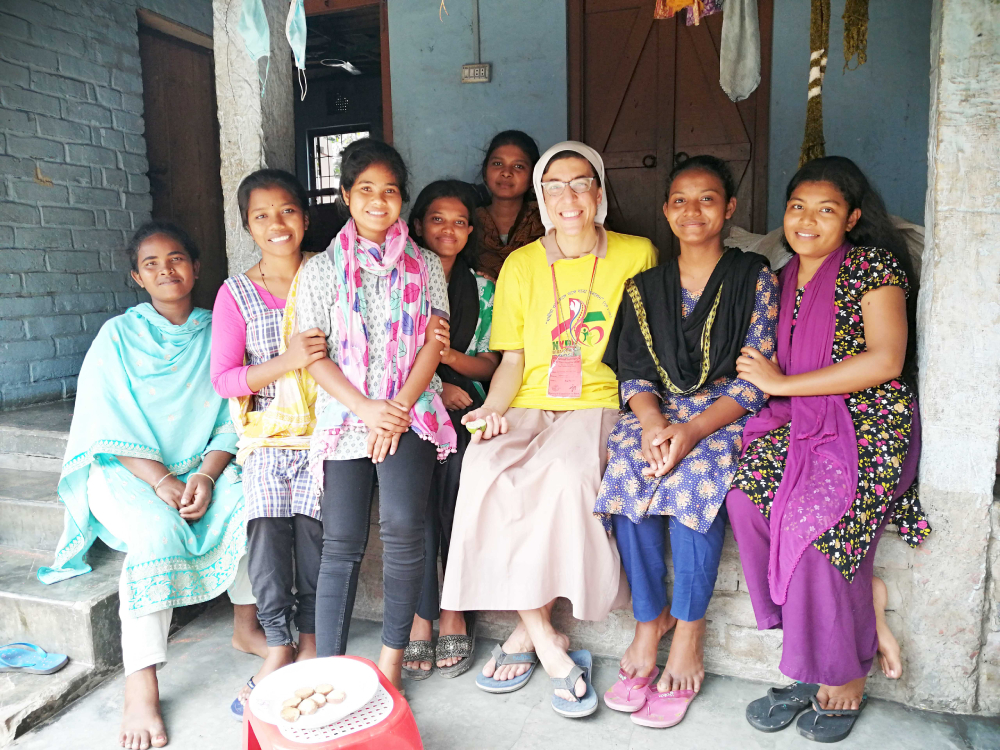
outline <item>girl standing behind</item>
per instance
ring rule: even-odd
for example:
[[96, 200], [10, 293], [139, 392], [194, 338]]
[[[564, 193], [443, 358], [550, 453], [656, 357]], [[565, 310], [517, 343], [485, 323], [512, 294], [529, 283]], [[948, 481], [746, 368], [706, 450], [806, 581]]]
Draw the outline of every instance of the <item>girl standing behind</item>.
[[[295, 176], [280, 170], [263, 169], [246, 176], [238, 190], [238, 203], [243, 224], [262, 253], [261, 260], [245, 273], [228, 277], [215, 303], [211, 372], [213, 387], [224, 398], [238, 399], [241, 440], [238, 461], [243, 464], [243, 480], [247, 503], [247, 530], [250, 580], [258, 605], [258, 617], [267, 639], [268, 651], [263, 665], [232, 704], [233, 713], [241, 718], [243, 705], [256, 681], [296, 659], [314, 658], [316, 651], [315, 622], [315, 595], [322, 541], [318, 488], [308, 472], [309, 425], [291, 426], [275, 399], [280, 380], [325, 355], [327, 345], [319, 329], [308, 330], [291, 337], [282, 352], [282, 326], [289, 289], [303, 259], [300, 246], [308, 224], [307, 195]], [[290, 627], [293, 610], [299, 635], [298, 655]]]
[[[482, 406], [486, 393], [485, 388], [499, 363], [499, 355], [488, 350], [495, 283], [474, 272], [476, 266], [475, 247], [470, 241], [475, 210], [475, 197], [472, 186], [457, 180], [441, 180], [430, 184], [418, 195], [410, 214], [410, 234], [420, 245], [431, 250], [440, 258], [448, 284], [453, 346], [444, 350], [438, 372], [443, 381], [443, 401], [455, 426], [469, 410]], [[423, 586], [405, 655], [404, 669], [412, 679], [423, 679], [431, 674], [432, 655], [443, 677], [455, 677], [470, 669], [475, 639], [463, 613], [440, 609], [437, 561], [440, 550], [442, 566], [446, 565], [464, 452], [470, 441], [468, 430], [457, 429], [457, 452], [435, 468], [428, 505]], [[440, 617], [438, 647], [431, 651], [432, 622]]]
[[772, 396], [767, 407], [746, 424], [743, 453], [727, 504], [759, 629], [783, 628], [781, 672], [798, 682], [750, 704], [745, 712], [751, 725], [765, 732], [788, 726], [802, 708], [813, 707], [797, 720], [797, 732], [810, 739], [833, 743], [847, 737], [866, 702], [864, 684], [879, 645], [872, 583], [876, 547], [887, 522], [895, 524], [905, 541], [915, 547], [931, 532], [913, 485], [919, 454], [919, 420], [914, 391], [908, 376], [914, 353], [912, 267], [904, 240], [892, 225], [881, 199], [855, 164], [844, 157], [826, 157], [806, 163], [791, 180], [786, 193], [784, 234], [795, 256], [782, 271], [776, 360], [749, 346], [736, 363], [741, 377]]
[[[610, 437], [608, 466], [594, 510], [614, 533], [631, 589], [636, 626], [634, 639], [622, 659], [618, 682], [603, 698], [610, 708], [631, 713], [633, 723], [660, 728], [678, 724], [701, 686], [706, 612], [717, 576], [726, 526], [724, 503], [738, 461], [744, 423], [767, 402], [764, 392], [737, 377], [736, 362], [742, 346], [754, 347], [769, 357], [773, 352], [778, 297], [777, 281], [764, 256], [723, 248], [721, 231], [736, 208], [735, 183], [724, 161], [711, 156], [696, 156], [680, 163], [673, 171], [662, 210], [680, 244], [679, 256], [626, 282], [626, 293], [604, 361], [617, 372], [624, 413]], [[667, 662], [656, 690], [649, 687], [657, 677], [656, 659], [659, 641], [672, 628], [674, 633]], [[673, 567], [673, 599], [667, 606], [665, 541], [668, 529]]]
[[504, 261], [515, 250], [545, 235], [537, 200], [528, 200], [534, 166], [540, 157], [534, 140], [523, 131], [507, 130], [497, 134], [490, 143], [481, 170], [481, 175], [492, 200], [489, 204], [476, 210], [475, 220], [478, 237], [479, 270], [493, 280], [497, 279]]
[[435, 461], [455, 452], [456, 434], [441, 398], [441, 380], [434, 375], [443, 351], [439, 343], [424, 347], [426, 334], [441, 333], [449, 310], [447, 288], [441, 261], [432, 252], [419, 249], [409, 237], [407, 226], [399, 217], [403, 201], [407, 199], [407, 171], [401, 157], [390, 145], [364, 138], [344, 149], [341, 167], [341, 198], [351, 217], [326, 251], [307, 262], [298, 283], [298, 319], [303, 328], [319, 328], [326, 337], [329, 354], [307, 368], [321, 387], [316, 403], [317, 423], [310, 452], [312, 471], [325, 484], [322, 505], [324, 540], [317, 595], [317, 647], [320, 657], [345, 653], [361, 562], [367, 545], [374, 483], [378, 475], [384, 585], [383, 646], [377, 666], [399, 688], [403, 655], [419, 597], [423, 572], [425, 514]]

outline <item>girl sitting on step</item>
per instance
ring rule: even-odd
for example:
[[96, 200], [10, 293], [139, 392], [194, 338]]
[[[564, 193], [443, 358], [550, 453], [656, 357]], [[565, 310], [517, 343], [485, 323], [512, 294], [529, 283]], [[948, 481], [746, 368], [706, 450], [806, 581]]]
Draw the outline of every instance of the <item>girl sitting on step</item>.
[[[712, 156], [695, 156], [679, 163], [672, 173], [662, 209], [681, 248], [678, 256], [629, 280], [605, 360], [619, 376], [623, 413], [608, 441], [608, 463], [595, 509], [614, 534], [632, 592], [635, 637], [621, 660], [619, 680], [603, 697], [609, 707], [632, 714], [632, 722], [661, 729], [679, 723], [701, 686], [706, 612], [717, 576], [726, 523], [724, 503], [738, 460], [744, 423], [767, 402], [764, 392], [737, 376], [736, 361], [744, 345], [772, 355], [778, 302], [777, 281], [764, 256], [722, 246], [723, 223], [736, 211], [735, 183], [725, 162]], [[658, 644], [669, 630], [675, 631], [663, 674], [654, 690]], [[668, 534], [673, 565], [673, 597], [667, 605], [665, 545]]]
[[914, 277], [905, 242], [893, 226], [882, 201], [859, 168], [845, 157], [824, 157], [805, 164], [787, 186], [783, 233], [795, 256], [782, 270], [776, 358], [748, 346], [736, 364], [741, 377], [771, 396], [768, 406], [746, 424], [743, 453], [727, 504], [759, 629], [783, 628], [780, 670], [798, 682], [751, 703], [745, 715], [755, 728], [771, 732], [789, 725], [801, 710], [812, 707], [797, 720], [797, 731], [811, 740], [834, 742], [847, 737], [866, 702], [865, 682], [880, 643], [872, 587], [875, 552], [886, 523], [893, 523], [907, 543], [916, 546], [931, 533], [914, 485], [920, 444], [919, 419], [911, 370], [914, 359]]
[[96, 538], [126, 554], [120, 581], [120, 610], [125, 681], [124, 713], [119, 738], [121, 747], [134, 749], [165, 746], [167, 737], [160, 710], [156, 668], [166, 662], [168, 633], [173, 608], [208, 601], [228, 589], [239, 619], [239, 609], [253, 610], [254, 601], [242, 562], [246, 546], [243, 491], [238, 468], [232, 463], [237, 441], [227, 402], [214, 392], [209, 373], [212, 312], [194, 307], [191, 294], [199, 269], [197, 247], [183, 230], [166, 222], [148, 222], [136, 232], [128, 248], [133, 280], [149, 294], [152, 302], [140, 304], [103, 324], [87, 354], [80, 372], [73, 420], [57, 494], [67, 509], [65, 527], [52, 567], [38, 570], [42, 583], [52, 583], [91, 571], [84, 558]]
[[[471, 410], [482, 406], [488, 384], [499, 362], [499, 355], [489, 351], [495, 283], [472, 270], [476, 267], [475, 245], [471, 240], [475, 210], [475, 197], [472, 186], [457, 180], [438, 180], [427, 185], [417, 197], [410, 214], [410, 233], [421, 247], [427, 247], [440, 258], [448, 284], [452, 334], [437, 371], [443, 382], [442, 398], [454, 425], [460, 425], [462, 417]], [[422, 591], [405, 655], [404, 669], [411, 679], [423, 679], [430, 675], [433, 663], [443, 677], [455, 677], [470, 669], [474, 648], [474, 626], [464, 613], [439, 609], [438, 555], [446, 570], [463, 457], [472, 437], [466, 429], [457, 429], [457, 451], [435, 467], [428, 504]], [[431, 648], [432, 623], [439, 618], [439, 636], [436, 648]]]

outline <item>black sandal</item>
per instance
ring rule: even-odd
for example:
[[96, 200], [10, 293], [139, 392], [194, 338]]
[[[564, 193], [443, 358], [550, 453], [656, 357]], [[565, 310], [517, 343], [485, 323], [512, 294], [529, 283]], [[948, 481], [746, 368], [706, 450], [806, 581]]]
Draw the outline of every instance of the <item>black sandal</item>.
[[431, 669], [425, 670], [420, 668], [414, 669], [403, 666], [403, 672], [411, 679], [416, 681], [427, 679], [431, 674], [435, 665], [434, 656], [434, 649], [431, 641], [409, 641], [404, 651], [403, 660], [404, 664], [412, 661], [421, 662], [425, 661], [431, 663]]
[[799, 734], [810, 740], [823, 743], [834, 743], [845, 739], [849, 734], [867, 703], [867, 693], [862, 698], [859, 708], [855, 710], [849, 709], [829, 710], [821, 708], [816, 697], [812, 698], [812, 709], [801, 715], [797, 723], [797, 730]]
[[746, 719], [757, 730], [769, 733], [779, 731], [789, 726], [799, 713], [810, 706], [811, 701], [820, 689], [818, 684], [797, 682], [782, 688], [770, 688], [766, 696], [750, 703], [746, 710]]

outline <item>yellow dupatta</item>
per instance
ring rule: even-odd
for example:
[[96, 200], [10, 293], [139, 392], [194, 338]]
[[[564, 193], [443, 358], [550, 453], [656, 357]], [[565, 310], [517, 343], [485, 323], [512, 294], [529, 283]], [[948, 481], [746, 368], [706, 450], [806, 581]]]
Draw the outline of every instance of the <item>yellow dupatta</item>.
[[[238, 436], [236, 462], [241, 465], [254, 450], [265, 447], [273, 447], [307, 451], [316, 422], [315, 407], [317, 384], [305, 369], [289, 371], [275, 381], [275, 395], [269, 406], [263, 411], [250, 411], [252, 396], [244, 396], [230, 399], [230, 412]], [[290, 338], [298, 333], [296, 318], [296, 302], [299, 273], [297, 273], [290, 287], [281, 326], [281, 340], [279, 346], [279, 355], [286, 351]]]

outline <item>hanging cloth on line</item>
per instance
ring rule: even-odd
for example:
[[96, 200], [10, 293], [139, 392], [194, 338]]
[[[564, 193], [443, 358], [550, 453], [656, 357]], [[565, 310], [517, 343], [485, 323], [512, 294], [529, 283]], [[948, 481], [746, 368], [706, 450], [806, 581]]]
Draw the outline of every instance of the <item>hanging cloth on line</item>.
[[308, 87], [306, 76], [306, 53], [307, 33], [306, 18], [303, 0], [291, 0], [285, 27], [286, 38], [291, 48], [296, 67], [301, 95], [301, 100], [305, 99]]
[[719, 51], [720, 59], [720, 85], [730, 99], [735, 102], [748, 98], [759, 85], [761, 78], [760, 45], [760, 32], [758, 19], [757, 0], [726, 0], [723, 19]]
[[262, 78], [259, 72], [259, 65], [257, 65], [258, 76], [261, 86], [261, 99], [264, 95], [270, 60], [270, 34], [269, 25], [263, 4], [263, 0], [244, 0], [237, 29], [243, 39], [245, 48], [256, 65], [263, 56], [269, 58]]
[[700, 25], [701, 18], [722, 11], [723, 0], [657, 0], [654, 12], [654, 19], [665, 19], [670, 18], [679, 13], [686, 11], [686, 25]]

